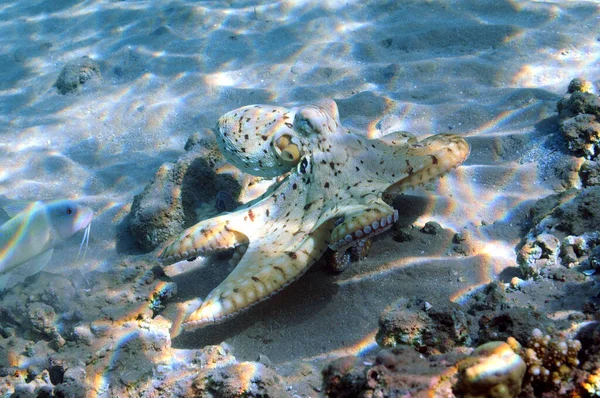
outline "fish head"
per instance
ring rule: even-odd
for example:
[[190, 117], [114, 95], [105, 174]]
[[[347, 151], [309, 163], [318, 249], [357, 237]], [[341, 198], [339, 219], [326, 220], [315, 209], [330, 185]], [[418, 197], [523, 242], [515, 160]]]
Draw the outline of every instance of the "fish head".
[[57, 200], [46, 203], [47, 208], [46, 211], [54, 229], [62, 239], [66, 239], [88, 226], [92, 220], [93, 216], [93, 210], [74, 201], [70, 200]]

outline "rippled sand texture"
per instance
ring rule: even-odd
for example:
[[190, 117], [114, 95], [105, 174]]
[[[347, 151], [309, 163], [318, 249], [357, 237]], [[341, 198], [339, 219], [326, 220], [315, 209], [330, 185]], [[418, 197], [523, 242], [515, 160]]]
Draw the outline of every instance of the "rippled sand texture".
[[[495, 0], [439, 1], [183, 1], [162, 2], [52, 1], [5, 1], [0, 4], [0, 199], [10, 200], [74, 196], [94, 208], [96, 214], [86, 259], [76, 263], [77, 244], [60, 246], [48, 271], [68, 274], [75, 266], [82, 272], [115, 270], [116, 265], [136, 251], [121, 232], [134, 195], [140, 192], [162, 163], [178, 159], [188, 136], [214, 124], [219, 115], [237, 107], [254, 103], [293, 105], [331, 97], [338, 100], [343, 125], [375, 134], [375, 122], [387, 113], [400, 115], [403, 129], [421, 136], [449, 131], [466, 137], [472, 146], [471, 157], [454, 173], [426, 189], [414, 191], [399, 199], [406, 223], [421, 226], [428, 221], [437, 221], [446, 232], [398, 243], [389, 234], [375, 241], [369, 259], [334, 277], [316, 269], [272, 299], [228, 323], [177, 337], [173, 344], [179, 348], [197, 347], [226, 340], [240, 359], [255, 359], [258, 352], [277, 362], [359, 352], [373, 346], [379, 312], [400, 297], [418, 297], [432, 303], [455, 299], [500, 275], [508, 276], [515, 260], [514, 248], [523, 235], [528, 204], [561, 186], [554, 168], [564, 154], [546, 143], [549, 136], [557, 140], [556, 103], [573, 77], [581, 76], [593, 81], [600, 79], [600, 9], [597, 3], [581, 1], [501, 1]], [[61, 95], [53, 86], [64, 64], [86, 55], [99, 62], [103, 80], [89, 81], [75, 94]], [[173, 277], [179, 285], [179, 302], [205, 296], [229, 270], [208, 268]], [[476, 252], [466, 257], [450, 252], [449, 237], [465, 228], [473, 233]]]

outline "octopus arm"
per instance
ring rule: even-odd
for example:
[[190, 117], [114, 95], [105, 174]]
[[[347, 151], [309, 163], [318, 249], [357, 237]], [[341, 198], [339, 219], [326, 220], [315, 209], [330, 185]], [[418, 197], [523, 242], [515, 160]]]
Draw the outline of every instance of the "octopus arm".
[[449, 172], [463, 163], [470, 153], [470, 146], [463, 138], [455, 135], [447, 134], [438, 134], [427, 138], [419, 142], [413, 142], [409, 145], [400, 147], [394, 152], [394, 156], [404, 161], [398, 165], [397, 175], [404, 175], [405, 177], [396, 181], [386, 190], [386, 195], [400, 192], [408, 188], [421, 185], [438, 178]]
[[344, 251], [362, 241], [387, 230], [398, 220], [398, 211], [394, 209], [380, 199], [378, 199], [366, 205], [362, 206], [351, 211], [346, 211], [343, 219], [338, 219], [337, 225], [332, 232], [329, 247], [335, 251]]
[[300, 277], [315, 261], [319, 259], [327, 248], [329, 229], [323, 228], [306, 235], [298, 244], [287, 245], [277, 241], [266, 246], [263, 242], [251, 243], [238, 264], [231, 274], [208, 295], [202, 305], [189, 316], [184, 324], [184, 329], [189, 330], [199, 328], [209, 324], [217, 323], [228, 319], [275, 294]]
[[230, 249], [242, 245], [247, 245], [249, 241], [248, 236], [252, 236], [257, 228], [262, 228], [268, 216], [266, 211], [273, 199], [267, 198], [250, 207], [242, 206], [238, 210], [210, 219], [204, 220], [185, 230], [158, 254], [159, 258], [165, 266], [179, 261]]

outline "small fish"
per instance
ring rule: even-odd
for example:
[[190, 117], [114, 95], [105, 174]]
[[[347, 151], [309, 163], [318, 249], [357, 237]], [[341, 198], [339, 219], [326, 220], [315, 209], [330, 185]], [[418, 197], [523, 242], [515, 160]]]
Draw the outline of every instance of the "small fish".
[[26, 204], [13, 204], [2, 207], [11, 218], [0, 226], [0, 292], [13, 286], [24, 279], [41, 271], [48, 263], [56, 245], [66, 240], [80, 230], [85, 229], [83, 238], [79, 250], [80, 254], [85, 242], [84, 256], [87, 249], [93, 212], [90, 208], [78, 204], [71, 200], [38, 201]]

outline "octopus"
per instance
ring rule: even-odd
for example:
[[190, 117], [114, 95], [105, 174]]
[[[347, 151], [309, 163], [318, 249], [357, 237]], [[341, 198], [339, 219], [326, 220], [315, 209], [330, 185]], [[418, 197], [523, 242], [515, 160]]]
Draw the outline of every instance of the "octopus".
[[160, 260], [166, 265], [234, 248], [239, 262], [233, 270], [186, 319], [183, 326], [186, 331], [227, 320], [280, 291], [304, 274], [329, 249], [336, 253], [337, 268], [343, 269], [352, 252], [363, 247], [368, 239], [389, 229], [398, 220], [398, 211], [388, 204], [394, 196], [407, 188], [418, 186], [442, 176], [464, 162], [470, 151], [469, 143], [455, 134], [437, 134], [419, 141], [411, 133], [394, 130], [376, 139], [368, 139], [362, 134], [353, 133], [341, 125], [336, 103], [331, 99], [316, 104], [292, 108], [263, 105], [250, 105], [231, 111], [219, 118], [215, 132], [220, 149], [228, 160], [245, 172], [266, 177], [281, 177], [262, 196], [234, 210], [200, 222], [184, 231], [158, 254]]

